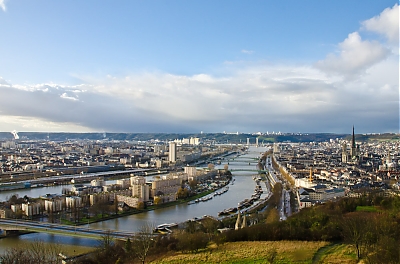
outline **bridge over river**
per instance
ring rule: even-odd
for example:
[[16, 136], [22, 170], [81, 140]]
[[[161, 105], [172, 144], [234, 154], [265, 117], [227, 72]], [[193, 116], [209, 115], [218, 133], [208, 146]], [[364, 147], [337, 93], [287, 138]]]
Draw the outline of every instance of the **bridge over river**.
[[0, 227], [3, 231], [4, 235], [7, 235], [8, 232], [13, 233], [17, 233], [21, 231], [36, 232], [79, 237], [87, 238], [91, 238], [98, 239], [104, 236], [109, 235], [119, 239], [126, 239], [133, 236], [138, 233], [132, 232], [122, 232], [114, 230], [108, 230], [94, 229], [86, 227], [80, 226], [74, 226], [51, 223], [37, 222], [33, 221], [21, 220], [4, 219], [0, 219]]
[[231, 172], [244, 171], [253, 172], [257, 172], [259, 174], [263, 173], [267, 173], [270, 171], [268, 170], [260, 170], [252, 168], [247, 168], [249, 169], [243, 168], [240, 168], [236, 169], [230, 169]]

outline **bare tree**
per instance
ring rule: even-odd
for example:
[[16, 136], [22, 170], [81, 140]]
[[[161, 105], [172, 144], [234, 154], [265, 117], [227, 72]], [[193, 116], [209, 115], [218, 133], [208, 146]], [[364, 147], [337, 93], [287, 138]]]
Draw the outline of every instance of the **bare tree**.
[[200, 249], [205, 248], [206, 248], [209, 241], [208, 236], [204, 233], [200, 231], [194, 233], [182, 232], [178, 233], [177, 236], [178, 242], [177, 247], [184, 252], [195, 252], [197, 253]]
[[98, 247], [101, 249], [106, 250], [111, 249], [114, 244], [115, 239], [113, 235], [112, 234], [111, 230], [108, 230], [105, 235], [102, 236]]
[[357, 257], [359, 261], [362, 258], [366, 250], [371, 243], [374, 235], [373, 232], [374, 227], [372, 223], [370, 218], [364, 213], [356, 212], [354, 213], [350, 213], [343, 217], [342, 224], [343, 236], [346, 241], [353, 245], [356, 251]]
[[29, 249], [31, 257], [34, 259], [39, 261], [36, 263], [43, 263], [52, 264], [59, 263], [59, 259], [58, 254], [59, 254], [61, 250], [61, 246], [58, 244], [45, 244], [44, 242], [40, 241], [34, 241], [31, 245]]
[[215, 234], [216, 233], [219, 226], [219, 221], [206, 217], [202, 222], [202, 224], [206, 233], [207, 233], [209, 240], [210, 242], [214, 233]]
[[43, 264], [41, 263], [50, 264], [55, 264], [60, 262], [59, 253], [61, 253], [61, 246], [57, 244], [46, 244], [41, 241], [34, 241], [29, 247], [23, 248], [14, 248], [7, 250], [4, 254], [0, 256], [0, 263], [5, 264]]
[[138, 257], [140, 261], [144, 264], [147, 257], [151, 248], [154, 244], [154, 233], [153, 235], [154, 226], [151, 224], [147, 224], [143, 226], [142, 226], [139, 231], [137, 235], [135, 235], [133, 239], [134, 239], [133, 244], [134, 254]]
[[196, 188], [196, 187], [198, 183], [197, 180], [191, 180], [190, 182], [189, 180], [189, 185], [192, 191], [193, 190]]
[[115, 238], [110, 230], [108, 230], [101, 238], [98, 245], [97, 246], [97, 253], [94, 258], [94, 260], [98, 263], [115, 263], [115, 261], [119, 258], [119, 254], [121, 253], [120, 247], [115, 243]]
[[5, 253], [0, 256], [0, 262], [4, 264], [16, 264], [29, 263], [33, 263], [33, 261], [30, 257], [27, 250], [22, 248], [10, 248], [12, 249], [8, 249]]
[[266, 217], [265, 222], [268, 223], [273, 223], [279, 221], [279, 213], [277, 209], [276, 208], [273, 208], [269, 209], [266, 213]]
[[114, 214], [118, 214], [118, 202], [117, 198], [115, 198], [112, 206], [113, 212]]

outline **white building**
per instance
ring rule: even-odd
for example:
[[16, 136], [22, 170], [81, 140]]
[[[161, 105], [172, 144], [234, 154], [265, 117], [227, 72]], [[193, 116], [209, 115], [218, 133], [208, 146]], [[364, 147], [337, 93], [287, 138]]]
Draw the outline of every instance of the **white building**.
[[157, 196], [162, 198], [164, 203], [165, 202], [174, 201], [176, 200], [176, 194], [180, 187], [181, 189], [182, 179], [178, 178], [168, 178], [166, 179], [156, 179], [156, 180], [152, 182], [151, 195], [153, 197]]
[[105, 154], [112, 154], [113, 152], [113, 148], [112, 147], [108, 147], [104, 150]]
[[50, 200], [45, 200], [45, 210], [49, 212], [57, 212], [62, 211], [63, 206], [63, 202], [64, 203], [62, 199], [54, 199]]
[[1, 145], [2, 148], [5, 149], [15, 148], [16, 146], [15, 142], [13, 141], [5, 141], [7, 142], [2, 142]]
[[198, 138], [191, 137], [189, 143], [189, 144], [194, 145], [199, 145], [200, 143], [200, 139]]
[[141, 176], [131, 176], [130, 179], [130, 184], [131, 186], [136, 185], [142, 185], [146, 183], [146, 181], [145, 177]]
[[26, 216], [32, 216], [39, 215], [41, 211], [41, 204], [39, 203], [29, 203], [29, 202], [21, 205], [21, 209]]
[[105, 203], [111, 201], [111, 198], [110, 193], [95, 193], [97, 194], [92, 194], [89, 196], [90, 204], [91, 206], [95, 205], [99, 203]]
[[105, 181], [104, 178], [97, 178], [99, 179], [95, 179], [91, 181], [91, 186], [100, 187], [104, 186], [105, 185]]
[[310, 182], [310, 178], [296, 178], [295, 181], [295, 186], [299, 188], [303, 187], [304, 188], [313, 188], [316, 184], [311, 181]]
[[17, 212], [22, 210], [22, 208], [21, 204], [14, 204], [10, 206], [12, 207], [11, 208], [12, 212], [17, 213]]
[[143, 201], [148, 201], [150, 196], [150, 189], [149, 185], [146, 184], [146, 180], [145, 177], [139, 176], [134, 176], [130, 178], [131, 182], [132, 196], [135, 197], [139, 198]]
[[124, 189], [129, 188], [130, 184], [130, 180], [128, 179], [120, 179], [116, 181], [116, 184], [121, 186], [121, 189]]
[[154, 152], [157, 153], [162, 153], [166, 151], [167, 149], [166, 145], [155, 145], [154, 148]]
[[143, 184], [145, 185], [134, 185], [130, 188], [132, 188], [132, 196], [135, 197], [141, 198], [144, 201], [149, 201], [150, 193], [150, 189], [149, 185]]
[[71, 197], [66, 197], [66, 207], [68, 208], [72, 208], [81, 207], [82, 205], [82, 198], [78, 196], [69, 196]]
[[197, 171], [196, 167], [192, 166], [188, 166], [184, 167], [184, 173], [185, 173], [190, 177], [195, 177], [197, 175]]
[[169, 145], [169, 161], [173, 163], [176, 162], [176, 150], [177, 152], [176, 143], [174, 142], [170, 142]]
[[280, 153], [280, 145], [276, 143], [274, 143], [273, 146], [273, 153]]

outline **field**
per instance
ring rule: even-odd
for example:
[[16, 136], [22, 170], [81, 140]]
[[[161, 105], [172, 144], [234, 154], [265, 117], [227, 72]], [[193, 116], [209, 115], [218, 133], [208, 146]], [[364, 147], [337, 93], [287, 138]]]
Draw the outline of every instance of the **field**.
[[373, 206], [357, 206], [356, 209], [356, 211], [367, 212], [376, 212], [378, 211], [377, 207]]
[[319, 263], [342, 264], [353, 264], [358, 263], [356, 259], [357, 259], [357, 257], [354, 250], [350, 245], [342, 244], [330, 244], [320, 249], [314, 257], [312, 263]]
[[[312, 263], [314, 256], [318, 250], [329, 245], [327, 242], [286, 241], [253, 241], [251, 242], [232, 242], [217, 246], [214, 244], [208, 247], [207, 249], [195, 254], [187, 253], [177, 253], [152, 262], [150, 263], [234, 263], [267, 263], [272, 260], [276, 263]], [[321, 257], [326, 257], [323, 253]], [[346, 264], [351, 262], [342, 262]]]

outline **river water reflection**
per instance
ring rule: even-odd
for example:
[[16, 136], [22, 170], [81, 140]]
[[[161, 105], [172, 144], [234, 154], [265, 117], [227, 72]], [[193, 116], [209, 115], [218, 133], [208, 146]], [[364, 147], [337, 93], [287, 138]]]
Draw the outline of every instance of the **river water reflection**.
[[[156, 225], [175, 222], [177, 223], [186, 221], [186, 220], [205, 215], [217, 216], [218, 212], [231, 207], [237, 207], [238, 202], [250, 197], [253, 193], [256, 184], [252, 177], [256, 172], [257, 159], [253, 159], [258, 157], [268, 149], [259, 147], [250, 147], [248, 153], [234, 159], [224, 160], [215, 168], [222, 168], [228, 163], [229, 169], [233, 170], [232, 174], [234, 179], [234, 184], [229, 184], [229, 191], [208, 201], [189, 205], [183, 204], [155, 210], [96, 223], [91, 223], [89, 228], [125, 231], [138, 231], [143, 225]], [[46, 242], [52, 243], [57, 242], [57, 243], [70, 244], [73, 239], [73, 244], [83, 248], [90, 246], [94, 246], [98, 243], [94, 240], [79, 238], [71, 238], [63, 236], [44, 234], [30, 234], [20, 236], [17, 238], [8, 238], [0, 239], [0, 253], [9, 247], [14, 246], [19, 243], [32, 241], [34, 237]], [[36, 195], [26, 193], [27, 189], [23, 192], [18, 192], [20, 196], [26, 195], [34, 197], [47, 193], [61, 193], [61, 189], [68, 186], [57, 186], [53, 187], [42, 188], [35, 190]], [[0, 199], [4, 198], [0, 194]]]
[[214, 196], [211, 200], [190, 205], [183, 204], [134, 215], [91, 224], [90, 228], [120, 230], [131, 231], [137, 231], [146, 224], [157, 225], [165, 223], [182, 222], [195, 217], [200, 217], [204, 215], [208, 215], [217, 216], [218, 212], [231, 207], [237, 207], [238, 202], [251, 197], [251, 195], [254, 191], [255, 183], [251, 176], [254, 175], [250, 172], [241, 172], [241, 176], [245, 177], [234, 176], [235, 180], [234, 185], [229, 185], [229, 191], [222, 195], [218, 196]]

